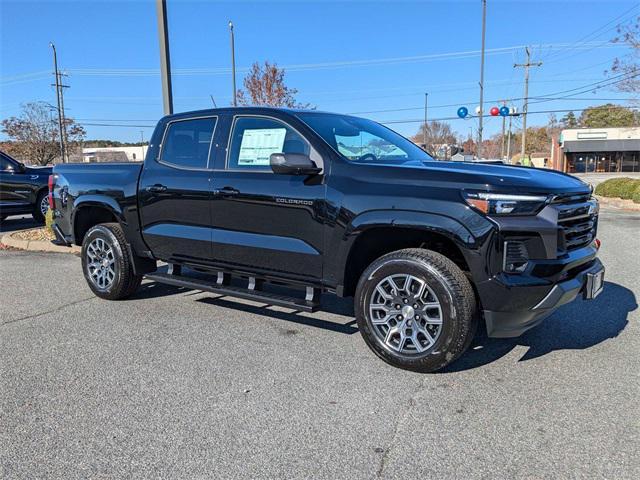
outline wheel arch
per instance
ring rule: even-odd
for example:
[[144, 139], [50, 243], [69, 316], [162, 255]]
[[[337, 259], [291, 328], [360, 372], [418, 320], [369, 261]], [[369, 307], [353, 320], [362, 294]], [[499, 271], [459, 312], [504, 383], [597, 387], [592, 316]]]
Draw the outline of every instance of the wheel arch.
[[108, 197], [96, 196], [90, 196], [78, 198], [74, 204], [72, 223], [74, 244], [81, 245], [87, 231], [92, 227], [101, 223], [116, 222], [123, 227], [125, 224], [122, 212], [116, 201]]
[[377, 211], [359, 216], [351, 223], [342, 257], [342, 268], [340, 276], [341, 294], [345, 296], [353, 295], [359, 278], [368, 265], [381, 256], [391, 252], [407, 248], [426, 248], [442, 254], [451, 260], [464, 271], [470, 271], [468, 253], [478, 245], [476, 239], [464, 226], [454, 219], [441, 215], [427, 213], [394, 211], [390, 212]]

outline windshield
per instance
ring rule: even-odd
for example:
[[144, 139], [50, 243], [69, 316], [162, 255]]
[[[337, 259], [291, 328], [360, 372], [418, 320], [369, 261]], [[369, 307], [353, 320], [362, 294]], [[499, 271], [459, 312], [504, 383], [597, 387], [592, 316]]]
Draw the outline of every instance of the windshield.
[[414, 165], [433, 160], [426, 152], [410, 141], [391, 130], [371, 120], [341, 115], [312, 112], [303, 112], [296, 115], [337, 151], [352, 162], [372, 164]]

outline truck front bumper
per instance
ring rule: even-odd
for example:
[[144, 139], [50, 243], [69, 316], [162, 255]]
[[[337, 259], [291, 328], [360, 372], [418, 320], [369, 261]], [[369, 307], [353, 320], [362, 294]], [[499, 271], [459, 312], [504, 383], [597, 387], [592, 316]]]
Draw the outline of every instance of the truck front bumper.
[[501, 306], [507, 306], [499, 310], [483, 309], [488, 337], [506, 338], [515, 337], [536, 326], [561, 306], [573, 301], [578, 295], [583, 294], [585, 299], [591, 299], [598, 295], [602, 289], [594, 288], [594, 278], [601, 285], [604, 273], [604, 267], [598, 258], [594, 257], [586, 263], [565, 271], [561, 281], [545, 286], [528, 284], [517, 279], [510, 279], [505, 282], [504, 278], [492, 282], [493, 294], [509, 300], [503, 302]]

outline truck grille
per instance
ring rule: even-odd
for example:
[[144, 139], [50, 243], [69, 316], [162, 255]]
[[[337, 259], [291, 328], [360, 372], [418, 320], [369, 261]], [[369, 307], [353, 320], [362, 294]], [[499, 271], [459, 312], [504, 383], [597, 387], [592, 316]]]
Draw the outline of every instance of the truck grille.
[[576, 205], [564, 205], [558, 209], [558, 224], [559, 228], [558, 237], [558, 249], [562, 252], [569, 251], [589, 245], [596, 237], [597, 225], [597, 205], [592, 202], [589, 202]]

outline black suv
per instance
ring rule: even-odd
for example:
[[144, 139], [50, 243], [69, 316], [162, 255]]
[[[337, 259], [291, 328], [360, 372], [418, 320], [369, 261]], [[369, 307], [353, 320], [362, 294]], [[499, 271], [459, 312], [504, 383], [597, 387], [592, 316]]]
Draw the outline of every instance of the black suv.
[[49, 207], [48, 188], [48, 180], [53, 167], [35, 167], [27, 166], [5, 153], [0, 151], [0, 222], [10, 215], [27, 214], [32, 214], [35, 220], [40, 223], [44, 223], [45, 215]]
[[[516, 337], [580, 294], [592, 299], [602, 291], [604, 268], [596, 256], [599, 246], [596, 236], [598, 206], [588, 185], [570, 175], [524, 167], [434, 161], [421, 148], [386, 127], [366, 119], [322, 112], [261, 108], [230, 108], [185, 113], [162, 118], [155, 131], [144, 163], [73, 165], [57, 165], [53, 177], [54, 229], [60, 242], [81, 244], [83, 272], [91, 289], [103, 299], [122, 299], [134, 293], [145, 275], [150, 280], [309, 311], [319, 308], [320, 292], [355, 297], [355, 311], [360, 332], [371, 349], [384, 360], [401, 368], [433, 372], [455, 360], [470, 345], [480, 314], [484, 317], [489, 336]], [[272, 284], [302, 289], [302, 295], [284, 294]]]

